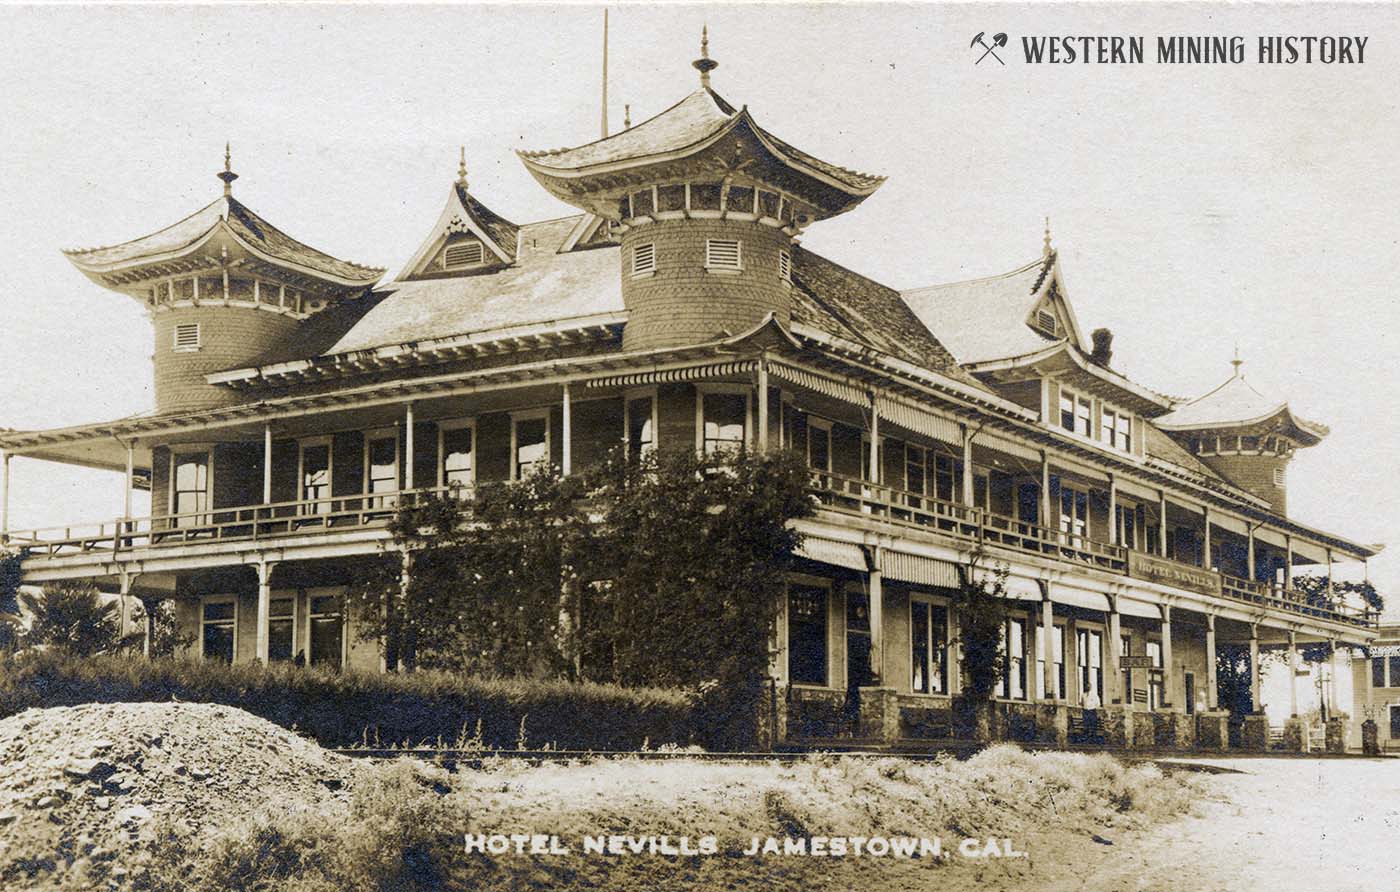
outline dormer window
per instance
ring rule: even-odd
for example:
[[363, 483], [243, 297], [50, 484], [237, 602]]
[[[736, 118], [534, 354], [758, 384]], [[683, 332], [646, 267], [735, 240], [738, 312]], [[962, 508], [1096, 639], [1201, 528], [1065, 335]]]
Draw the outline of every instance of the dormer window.
[[1057, 335], [1057, 321], [1054, 313], [1046, 309], [1038, 309], [1035, 314], [1035, 324], [1037, 328], [1049, 336], [1054, 337]]
[[442, 257], [442, 262], [444, 270], [452, 270], [463, 269], [483, 265], [485, 258], [484, 246], [480, 241], [472, 240], [449, 244], [444, 250]]
[[173, 351], [178, 352], [195, 352], [199, 350], [201, 345], [200, 324], [196, 323], [180, 323], [175, 326], [173, 332]]

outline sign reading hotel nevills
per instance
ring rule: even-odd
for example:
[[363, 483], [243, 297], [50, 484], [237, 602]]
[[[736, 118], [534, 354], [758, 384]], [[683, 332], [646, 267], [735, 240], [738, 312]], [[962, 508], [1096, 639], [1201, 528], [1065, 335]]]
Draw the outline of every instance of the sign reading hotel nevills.
[[1129, 551], [1129, 575], [1142, 580], [1185, 589], [1205, 594], [1218, 596], [1222, 594], [1221, 580], [1218, 574], [1204, 569], [1192, 567], [1169, 560], [1148, 555], [1134, 551]]

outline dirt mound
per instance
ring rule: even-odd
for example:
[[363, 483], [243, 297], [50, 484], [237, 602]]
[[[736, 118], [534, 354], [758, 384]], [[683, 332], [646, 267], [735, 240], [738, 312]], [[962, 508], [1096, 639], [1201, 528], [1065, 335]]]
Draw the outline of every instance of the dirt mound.
[[150, 843], [161, 818], [193, 832], [219, 825], [266, 804], [283, 811], [322, 807], [341, 797], [352, 776], [352, 763], [278, 726], [236, 708], [206, 704], [139, 703], [32, 709], [0, 722], [0, 888], [16, 884], [56, 885], [61, 879], [98, 888], [122, 881], [130, 858]]

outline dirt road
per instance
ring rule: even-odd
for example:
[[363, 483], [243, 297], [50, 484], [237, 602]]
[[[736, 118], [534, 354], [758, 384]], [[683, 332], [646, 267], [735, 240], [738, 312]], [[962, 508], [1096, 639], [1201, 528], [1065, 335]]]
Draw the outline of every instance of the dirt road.
[[1035, 887], [1046, 892], [1144, 890], [1150, 892], [1318, 892], [1400, 889], [1400, 759], [1364, 760], [1229, 759], [1206, 763], [1243, 773], [1212, 775], [1208, 783], [1229, 801], [1206, 804], [1197, 815], [1144, 832], [1125, 834], [1110, 846], [1076, 852], [1091, 866], [1070, 878], [1036, 878]]

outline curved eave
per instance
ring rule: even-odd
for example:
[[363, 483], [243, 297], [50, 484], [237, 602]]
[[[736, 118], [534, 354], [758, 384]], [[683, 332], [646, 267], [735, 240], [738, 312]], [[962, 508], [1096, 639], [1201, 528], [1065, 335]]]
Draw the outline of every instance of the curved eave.
[[180, 260], [198, 251], [216, 235], [226, 235], [238, 246], [260, 260], [300, 275], [350, 288], [368, 287], [381, 278], [387, 269], [363, 267], [367, 275], [362, 278], [351, 278], [334, 274], [311, 266], [294, 262], [267, 252], [241, 236], [230, 226], [225, 218], [221, 217], [202, 234], [178, 248], [105, 264], [84, 263], [82, 255], [90, 249], [68, 250], [63, 252], [73, 265], [94, 281], [105, 285], [100, 277], [117, 274], [156, 264]]
[[1154, 409], [1165, 413], [1173, 407], [1169, 398], [1138, 384], [1118, 373], [1085, 360], [1080, 351], [1066, 339], [1062, 338], [1049, 343], [1046, 348], [1026, 354], [998, 359], [965, 364], [963, 368], [971, 374], [998, 372], [1031, 367], [1062, 355], [1079, 371], [1089, 375], [1135, 398], [1140, 404], [1135, 408], [1146, 411]]
[[1159, 420], [1155, 423], [1162, 430], [1180, 433], [1193, 432], [1201, 432], [1230, 431], [1266, 425], [1277, 419], [1283, 419], [1290, 428], [1289, 435], [1298, 441], [1302, 446], [1315, 446], [1330, 433], [1330, 429], [1320, 423], [1305, 421], [1294, 414], [1285, 402], [1258, 417], [1228, 421], [1172, 423]]
[[622, 159], [572, 167], [554, 166], [540, 160], [552, 154], [517, 150], [517, 154], [530, 172], [547, 187], [545, 179], [573, 180], [634, 169], [683, 159], [709, 148], [732, 132], [741, 124], [746, 124], [766, 150], [792, 170], [858, 200], [867, 197], [886, 181], [883, 176], [861, 175], [872, 180], [868, 185], [859, 185], [837, 178], [794, 157], [779, 146], [780, 141], [759, 127], [745, 107], [721, 124], [707, 136], [681, 147]]

